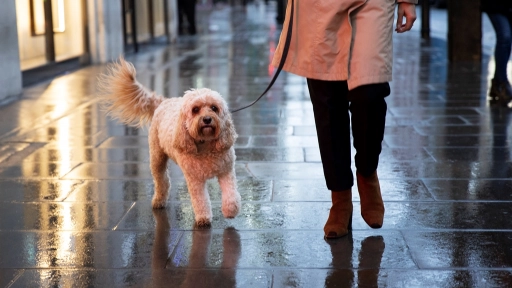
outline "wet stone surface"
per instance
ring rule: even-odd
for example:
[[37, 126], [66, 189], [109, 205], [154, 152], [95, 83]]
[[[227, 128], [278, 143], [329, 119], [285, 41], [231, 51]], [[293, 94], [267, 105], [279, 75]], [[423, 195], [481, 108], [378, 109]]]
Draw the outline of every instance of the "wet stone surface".
[[[391, 95], [386, 98], [388, 106], [386, 129], [378, 172], [386, 211], [383, 227], [379, 230], [370, 229], [361, 217], [357, 183], [353, 188], [353, 232], [333, 242], [323, 240], [323, 227], [331, 206], [330, 193], [325, 185], [311, 103], [305, 79], [283, 72], [267, 95], [251, 108], [232, 114], [239, 137], [235, 144], [237, 185], [242, 199], [240, 214], [234, 219], [223, 218], [220, 185], [216, 179], [208, 180], [206, 187], [210, 194], [213, 218], [210, 229], [195, 226], [191, 198], [181, 169], [174, 163], [167, 164], [171, 181], [170, 196], [165, 209], [153, 210], [151, 204], [154, 186], [149, 167], [148, 129], [124, 126], [107, 117], [97, 101], [97, 76], [106, 70], [106, 65], [94, 65], [24, 89], [20, 99], [0, 107], [0, 287], [229, 287], [512, 287], [512, 192], [511, 111], [487, 101], [487, 97], [494, 61], [492, 55], [494, 33], [487, 18], [483, 17], [484, 61], [474, 64], [448, 64], [446, 50], [446, 10], [433, 9], [431, 17], [433, 37], [429, 43], [420, 39], [420, 19], [410, 33], [394, 35], [394, 78]], [[192, 87], [208, 87], [221, 93], [232, 109], [251, 103], [266, 88], [275, 70], [269, 65], [281, 28], [275, 22], [276, 2], [252, 1], [246, 7], [221, 5], [215, 8], [202, 4], [198, 8], [198, 36], [182, 36], [172, 45], [145, 45], [140, 53], [125, 56], [136, 66], [138, 81], [163, 95], [176, 98]]]

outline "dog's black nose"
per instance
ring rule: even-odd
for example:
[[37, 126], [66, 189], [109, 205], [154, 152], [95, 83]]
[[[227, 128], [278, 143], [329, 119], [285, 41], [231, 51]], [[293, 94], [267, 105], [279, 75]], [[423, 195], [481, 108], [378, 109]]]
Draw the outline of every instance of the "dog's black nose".
[[206, 124], [210, 124], [212, 120], [212, 118], [208, 116], [207, 116], [203, 118], [203, 122]]

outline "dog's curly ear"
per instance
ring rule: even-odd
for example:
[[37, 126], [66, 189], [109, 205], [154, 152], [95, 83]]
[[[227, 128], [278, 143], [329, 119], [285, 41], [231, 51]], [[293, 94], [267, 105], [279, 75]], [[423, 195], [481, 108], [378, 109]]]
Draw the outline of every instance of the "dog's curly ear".
[[221, 129], [221, 132], [217, 141], [215, 145], [215, 149], [220, 152], [224, 151], [228, 149], [233, 146], [238, 136], [235, 129], [231, 116], [232, 115], [226, 112], [225, 112]]
[[173, 147], [178, 151], [182, 153], [192, 154], [197, 153], [197, 148], [193, 138], [190, 135], [186, 125], [186, 117], [185, 113], [181, 110], [177, 125], [177, 126], [174, 132], [172, 143]]

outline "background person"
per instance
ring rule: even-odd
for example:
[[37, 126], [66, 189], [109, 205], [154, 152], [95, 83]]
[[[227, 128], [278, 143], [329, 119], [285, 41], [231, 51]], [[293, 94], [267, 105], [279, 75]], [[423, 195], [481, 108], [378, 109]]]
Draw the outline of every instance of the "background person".
[[482, 10], [488, 15], [496, 34], [496, 42], [494, 54], [495, 62], [495, 68], [494, 77], [491, 82], [491, 87], [489, 93], [493, 100], [508, 101], [512, 100], [512, 90], [507, 73], [507, 65], [511, 55], [512, 37], [512, 0], [484, 0], [482, 3]]
[[178, 3], [178, 35], [185, 35], [184, 24], [184, 16], [187, 20], [188, 32], [190, 35], [194, 35], [197, 33], [196, 26], [196, 21], [195, 17], [196, 13], [196, 0], [178, 0], [177, 5]]

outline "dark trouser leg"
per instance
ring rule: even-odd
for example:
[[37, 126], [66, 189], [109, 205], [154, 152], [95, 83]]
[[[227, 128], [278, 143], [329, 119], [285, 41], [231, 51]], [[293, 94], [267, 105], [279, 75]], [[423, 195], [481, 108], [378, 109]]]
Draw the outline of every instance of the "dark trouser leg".
[[351, 168], [350, 124], [349, 109], [349, 103], [347, 99], [348, 88], [346, 81], [327, 81], [307, 79], [307, 82], [313, 107], [318, 138], [323, 168], [327, 186], [330, 191], [341, 191], [349, 189], [353, 186], [353, 176]]
[[380, 83], [357, 87], [349, 92], [349, 99], [351, 100], [350, 109], [352, 116], [352, 133], [356, 150], [355, 162], [359, 195], [360, 194], [361, 214], [366, 223], [373, 228], [381, 228], [383, 224], [383, 219], [385, 210], [380, 189], [380, 186], [376, 170], [378, 165], [384, 135], [385, 119], [387, 107], [384, 97], [390, 94], [390, 88], [388, 83]]
[[390, 94], [390, 88], [388, 83], [377, 83], [358, 87], [352, 90], [348, 93], [348, 97], [351, 102], [350, 109], [352, 116], [352, 133], [354, 140], [354, 146], [356, 150], [355, 161], [355, 165], [358, 172], [363, 176], [368, 176], [375, 172], [377, 168], [381, 151], [384, 134], [387, 105], [384, 98]]
[[496, 42], [494, 54], [495, 58], [496, 67], [494, 77], [497, 81], [502, 82], [508, 82], [507, 73], [507, 64], [511, 54], [512, 36], [512, 25], [511, 18], [504, 14], [494, 13], [488, 13], [489, 18], [494, 28], [496, 36]]

